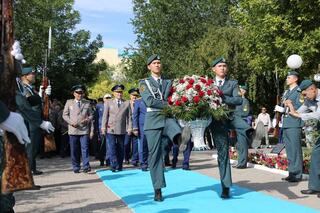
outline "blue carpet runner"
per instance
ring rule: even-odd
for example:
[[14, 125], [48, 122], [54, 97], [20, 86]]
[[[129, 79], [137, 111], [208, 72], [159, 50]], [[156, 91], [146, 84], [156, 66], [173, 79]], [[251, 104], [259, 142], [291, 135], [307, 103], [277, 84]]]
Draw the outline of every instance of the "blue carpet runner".
[[153, 202], [153, 189], [149, 172], [143, 172], [140, 170], [127, 170], [116, 173], [113, 173], [109, 170], [100, 170], [96, 172], [106, 186], [110, 189], [128, 205], [135, 213], [196, 213], [206, 212], [227, 213], [270, 213], [274, 212], [305, 213], [311, 213], [320, 212], [320, 210], [313, 209], [270, 196], [234, 185], [231, 190], [232, 199], [222, 200], [220, 197], [221, 190], [220, 181], [196, 172], [177, 169], [173, 170], [168, 170], [165, 174], [167, 187], [162, 190], [164, 202]]

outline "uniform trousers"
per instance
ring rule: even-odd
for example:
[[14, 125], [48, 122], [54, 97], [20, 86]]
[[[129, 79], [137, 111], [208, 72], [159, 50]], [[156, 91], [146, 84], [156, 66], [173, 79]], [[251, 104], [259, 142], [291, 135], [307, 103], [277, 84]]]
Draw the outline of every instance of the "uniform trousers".
[[[144, 133], [144, 131], [140, 131], [139, 140], [138, 142], [139, 156], [140, 165], [141, 169], [146, 169], [148, 166], [148, 146], [146, 137]], [[144, 127], [140, 128], [143, 129], [143, 128]]]
[[109, 134], [108, 132], [107, 136], [107, 140], [108, 144], [107, 145], [108, 149], [108, 153], [110, 161], [110, 166], [111, 164], [112, 169], [121, 170], [122, 170], [124, 157], [124, 146], [125, 134], [115, 135], [117, 134]]
[[181, 134], [181, 129], [178, 123], [173, 119], [171, 119], [167, 118], [165, 122], [165, 126], [164, 128], [154, 129], [149, 129], [144, 131], [147, 139], [148, 147], [149, 151], [148, 162], [152, 181], [154, 189], [158, 189], [166, 187], [166, 184], [164, 174], [163, 151], [163, 147], [161, 143], [162, 141], [162, 137], [165, 136], [169, 137], [171, 141], [173, 141], [175, 136], [179, 134]]
[[80, 169], [80, 152], [82, 156], [82, 159], [83, 169], [90, 169], [89, 158], [89, 137], [86, 133], [86, 135], [69, 135], [69, 139], [71, 155], [71, 159], [73, 168], [73, 171], [79, 171]]
[[311, 163], [309, 171], [309, 177], [308, 188], [312, 190], [319, 191], [320, 191], [320, 138], [319, 138], [313, 148], [313, 150], [311, 156]]
[[297, 127], [298, 128], [283, 128], [283, 140], [285, 144], [286, 152], [288, 160], [288, 167], [289, 175], [299, 179], [300, 178], [302, 178], [303, 166], [303, 160], [301, 142], [301, 128]]

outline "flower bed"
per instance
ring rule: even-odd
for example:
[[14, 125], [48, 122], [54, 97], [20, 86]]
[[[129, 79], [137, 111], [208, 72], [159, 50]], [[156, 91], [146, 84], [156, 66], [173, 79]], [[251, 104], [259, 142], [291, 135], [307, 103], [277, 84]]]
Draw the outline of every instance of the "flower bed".
[[[269, 168], [273, 168], [278, 169], [285, 171], [289, 170], [288, 169], [288, 162], [287, 158], [283, 155], [272, 155], [264, 153], [263, 153], [262, 149], [261, 151], [258, 150], [257, 152], [249, 153], [248, 158], [248, 162], [254, 164], [263, 165]], [[310, 162], [310, 153], [308, 153], [304, 152], [303, 161], [303, 170], [304, 174], [309, 174]], [[229, 150], [229, 155], [230, 159], [235, 160], [237, 160], [238, 156], [236, 151], [232, 149]]]

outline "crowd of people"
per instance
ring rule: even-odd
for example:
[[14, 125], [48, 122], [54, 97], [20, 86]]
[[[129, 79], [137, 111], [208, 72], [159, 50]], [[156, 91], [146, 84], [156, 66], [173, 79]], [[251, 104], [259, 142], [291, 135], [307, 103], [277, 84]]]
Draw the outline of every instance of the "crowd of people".
[[[147, 58], [147, 66], [151, 75], [139, 82], [139, 88], [132, 88], [128, 90], [131, 100], [124, 100], [123, 95], [126, 88], [120, 84], [114, 85], [111, 90], [112, 94], [106, 94], [96, 102], [85, 99], [85, 87], [81, 85], [72, 86], [71, 92], [73, 97], [64, 104], [55, 99], [51, 101], [50, 116], [50, 121], [42, 119], [42, 95], [51, 95], [51, 87], [41, 88], [38, 94], [33, 87], [36, 71], [30, 67], [24, 67], [18, 82], [16, 98], [18, 114], [7, 110], [5, 106], [1, 103], [0, 128], [16, 134], [21, 143], [27, 143], [26, 148], [31, 170], [33, 175], [41, 175], [42, 171], [37, 170], [36, 156], [49, 157], [48, 153], [44, 153], [44, 144], [41, 138], [43, 133], [54, 134], [57, 152], [62, 158], [70, 154], [73, 173], [87, 172], [91, 171], [89, 154], [93, 154], [100, 162], [100, 166], [108, 166], [112, 172], [121, 172], [123, 168], [123, 163], [138, 167], [143, 171], [150, 171], [154, 192], [154, 201], [163, 201], [161, 188], [166, 186], [163, 166], [170, 165], [175, 169], [178, 161], [179, 147], [183, 145], [184, 157], [182, 168], [188, 171], [191, 151], [193, 146], [191, 133], [186, 137], [182, 137], [182, 133], [186, 128], [181, 127], [176, 119], [165, 117], [161, 111], [168, 104], [167, 100], [172, 82], [163, 78], [161, 61], [160, 56], [155, 54]], [[238, 86], [238, 82], [227, 77], [228, 66], [226, 61], [222, 56], [212, 62], [212, 71], [215, 75], [214, 83], [222, 92], [222, 100], [232, 111], [227, 120], [213, 120], [209, 127], [218, 153], [218, 163], [222, 189], [221, 198], [226, 199], [230, 198], [230, 188], [232, 184], [231, 173], [231, 167], [229, 161], [229, 129], [234, 129], [236, 133], [236, 146], [238, 153], [238, 163], [234, 168], [241, 169], [247, 168], [249, 141], [254, 130], [260, 123], [264, 130], [266, 145], [269, 146], [268, 133], [272, 124], [264, 106], [255, 121], [256, 126], [252, 126], [252, 115], [250, 115], [250, 105], [245, 96], [248, 89], [245, 85]], [[282, 135], [289, 163], [289, 176], [283, 179], [289, 182], [299, 182], [302, 177], [302, 164], [301, 131], [304, 120], [320, 118], [319, 98], [320, 92], [310, 80], [304, 80], [298, 87], [298, 73], [294, 71], [289, 71], [286, 82], [289, 88], [284, 94], [282, 100], [282, 106], [276, 106], [275, 110], [282, 113]], [[320, 145], [318, 140], [312, 152], [309, 185], [309, 189], [300, 191], [304, 194], [317, 194], [320, 198]], [[12, 121], [12, 115], [21, 118], [20, 113], [25, 123], [18, 124], [19, 120]], [[19, 132], [10, 128], [13, 124], [18, 125]], [[173, 157], [171, 163], [168, 154], [172, 149]], [[9, 209], [12, 203], [6, 202]], [[301, 102], [301, 95], [305, 97]]]

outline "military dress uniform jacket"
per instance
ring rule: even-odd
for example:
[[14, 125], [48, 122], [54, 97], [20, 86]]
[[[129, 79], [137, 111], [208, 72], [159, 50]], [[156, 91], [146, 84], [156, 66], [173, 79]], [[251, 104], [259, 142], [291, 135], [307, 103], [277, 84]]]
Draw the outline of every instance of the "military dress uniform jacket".
[[107, 101], [104, 106], [104, 110], [102, 120], [101, 128], [106, 130], [106, 133], [109, 134], [121, 135], [125, 134], [130, 130], [132, 129], [132, 113], [130, 103], [130, 101], [121, 100], [121, 104], [119, 108], [116, 99], [112, 99]]
[[[78, 105], [76, 100], [74, 99], [68, 99], [64, 107], [63, 114], [63, 118], [68, 124], [68, 134], [71, 135], [84, 135], [89, 134], [90, 128], [92, 123], [93, 115], [93, 111], [88, 100], [82, 99], [80, 102], [80, 108]], [[81, 122], [87, 118], [88, 122], [81, 124]], [[71, 125], [78, 125], [78, 127], [74, 127]]]
[[[171, 80], [163, 79], [162, 80], [162, 91], [159, 92], [159, 87], [158, 82], [155, 81], [153, 77], [149, 77], [149, 78], [141, 80], [140, 83], [140, 93], [147, 108], [147, 113], [146, 114], [144, 126], [144, 130], [150, 130], [155, 129], [164, 128], [166, 120], [166, 118], [161, 112], [161, 111], [164, 107], [168, 105], [167, 101], [172, 83]], [[156, 100], [153, 95], [149, 89], [146, 83], [146, 79], [148, 81], [151, 88], [156, 98]]]
[[[297, 86], [291, 90], [287, 90], [284, 94], [282, 98], [283, 101], [287, 100], [291, 100], [293, 105], [296, 110], [302, 105], [302, 102], [300, 100], [300, 90], [298, 86]], [[289, 115], [283, 115], [283, 121], [282, 128], [294, 128], [303, 127], [303, 121], [299, 118]]]

